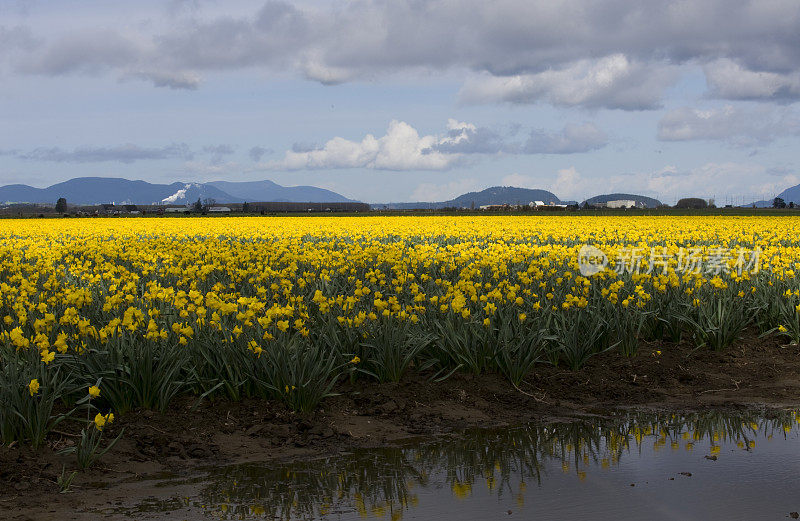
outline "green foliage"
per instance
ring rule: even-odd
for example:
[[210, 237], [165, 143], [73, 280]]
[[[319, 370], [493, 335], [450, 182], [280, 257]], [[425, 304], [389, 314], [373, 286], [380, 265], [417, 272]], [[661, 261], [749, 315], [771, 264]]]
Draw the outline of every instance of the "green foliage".
[[59, 489], [59, 493], [64, 494], [69, 493], [74, 479], [77, 475], [79, 471], [74, 471], [68, 474], [67, 475], [66, 467], [62, 465], [62, 471], [57, 480], [57, 484]]
[[82, 378], [82, 382], [87, 386], [92, 384], [100, 377], [104, 383], [103, 397], [115, 411], [122, 414], [135, 407], [155, 409], [161, 412], [165, 411], [172, 399], [189, 389], [192, 383], [197, 380], [195, 372], [188, 367], [189, 358], [184, 346], [166, 340], [160, 341], [144, 340], [125, 333], [121, 333], [104, 344], [91, 348], [80, 354], [70, 354], [65, 362], [70, 371]]
[[294, 335], [288, 342], [269, 345], [268, 356], [261, 356], [263, 371], [263, 383], [272, 390], [274, 397], [286, 403], [288, 407], [297, 412], [311, 412], [324, 397], [331, 396], [331, 390], [336, 380], [343, 370], [343, 366], [335, 353], [328, 352], [320, 346], [301, 340], [301, 335]]
[[779, 325], [765, 332], [765, 335], [770, 334], [775, 334], [784, 339], [790, 344], [794, 346], [800, 345], [800, 298], [793, 296], [789, 297], [784, 294], [784, 298], [775, 299], [773, 302], [775, 317], [775, 322]]
[[616, 344], [609, 345], [609, 327], [604, 316], [589, 309], [581, 309], [571, 309], [566, 313], [554, 313], [551, 329], [553, 352], [559, 354], [559, 361], [563, 361], [570, 369], [575, 370], [579, 369], [594, 355], [616, 346]]
[[[72, 381], [55, 364], [47, 365], [38, 361], [38, 353], [34, 350], [27, 350], [16, 353], [8, 348], [0, 347], [0, 415], [0, 441], [6, 444], [16, 441], [27, 441], [35, 449], [42, 445], [48, 433], [66, 418], [66, 414], [54, 413], [54, 406], [69, 390]], [[31, 382], [36, 382], [38, 386], [31, 389]]]
[[525, 377], [531, 373], [535, 365], [543, 361], [546, 346], [548, 341], [553, 341], [554, 337], [547, 336], [551, 315], [547, 314], [543, 317], [528, 318], [510, 317], [498, 324], [495, 338], [496, 353], [494, 361], [498, 371], [502, 374], [516, 387], [520, 385]]
[[[641, 338], [648, 325], [652, 327], [655, 313], [639, 309], [634, 306], [624, 307], [618, 305], [608, 312], [609, 316], [610, 337], [613, 343], [618, 346], [619, 353], [630, 358], [637, 353]], [[662, 332], [665, 325], [669, 325], [669, 322], [663, 322], [656, 317], [655, 322], [658, 333]]]
[[495, 350], [491, 340], [494, 335], [491, 326], [485, 326], [476, 319], [463, 320], [451, 315], [433, 321], [433, 326], [437, 335], [433, 355], [442, 369], [454, 370], [462, 368], [474, 374], [481, 374], [490, 368], [495, 355]]
[[211, 395], [220, 394], [231, 400], [238, 401], [245, 397], [257, 396], [265, 397], [270, 394], [259, 381], [255, 376], [259, 375], [258, 361], [247, 348], [243, 341], [233, 341], [221, 342], [216, 338], [209, 336], [201, 340], [189, 352], [192, 359], [191, 363], [196, 380], [193, 386], [197, 395]]
[[[124, 429], [112, 440], [102, 448], [103, 432], [92, 425], [82, 429], [80, 438], [76, 445], [63, 449], [59, 453], [69, 455], [75, 454], [78, 467], [81, 470], [86, 470], [92, 466], [109, 451], [113, 448], [123, 435]], [[73, 478], [69, 478], [70, 482]]]
[[414, 327], [410, 320], [401, 321], [387, 317], [383, 317], [374, 323], [371, 333], [363, 344], [363, 356], [359, 370], [370, 375], [380, 382], [398, 382], [423, 350], [427, 349], [434, 339], [434, 335], [423, 333]]
[[716, 351], [726, 348], [739, 338], [746, 327], [753, 321], [757, 311], [745, 301], [738, 299], [729, 291], [698, 298], [691, 304], [686, 306], [682, 319], [690, 328], [696, 347], [707, 347]]

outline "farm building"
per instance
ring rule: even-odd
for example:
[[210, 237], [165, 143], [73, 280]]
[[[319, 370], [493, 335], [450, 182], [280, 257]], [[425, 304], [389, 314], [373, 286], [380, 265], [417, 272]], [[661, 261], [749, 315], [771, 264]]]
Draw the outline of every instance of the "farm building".
[[632, 200], [614, 200], [612, 201], [608, 201], [606, 205], [608, 209], [609, 208], [636, 208], [636, 201]]

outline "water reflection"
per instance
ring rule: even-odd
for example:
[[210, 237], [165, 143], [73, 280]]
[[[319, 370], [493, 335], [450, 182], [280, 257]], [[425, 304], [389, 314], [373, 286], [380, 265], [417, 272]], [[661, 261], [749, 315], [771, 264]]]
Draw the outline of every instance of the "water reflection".
[[643, 459], [641, 455], [666, 451], [691, 452], [693, 462], [706, 457], [714, 461], [723, 451], [751, 451], [764, 441], [776, 438], [798, 440], [800, 415], [793, 411], [747, 412], [736, 413], [712, 411], [685, 415], [663, 414], [639, 414], [530, 425], [511, 429], [470, 431], [457, 436], [412, 443], [401, 447], [359, 451], [334, 457], [294, 463], [283, 466], [251, 464], [215, 469], [195, 497], [183, 500], [184, 505], [222, 519], [266, 519], [371, 518], [400, 519], [415, 512], [423, 495], [431, 503], [460, 502], [478, 497], [476, 504], [490, 499], [504, 508], [524, 508], [528, 494], [559, 474], [572, 475], [573, 481], [564, 486], [580, 489], [579, 483], [594, 475], [610, 472], [628, 461], [633, 464]]

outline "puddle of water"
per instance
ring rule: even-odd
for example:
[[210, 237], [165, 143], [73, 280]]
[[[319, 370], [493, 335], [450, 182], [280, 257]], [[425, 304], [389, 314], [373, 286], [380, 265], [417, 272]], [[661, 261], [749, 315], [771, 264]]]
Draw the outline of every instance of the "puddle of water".
[[449, 437], [410, 442], [400, 447], [364, 450], [321, 459], [284, 464], [247, 464], [213, 469], [193, 483], [197, 494], [140, 504], [128, 514], [170, 512], [177, 519], [261, 519], [310, 520], [401, 519], [474, 520], [499, 519], [675, 519], [788, 519], [791, 512], [800, 510], [800, 414], [791, 411], [734, 413], [713, 411], [686, 415], [642, 414], [525, 426], [500, 430], [476, 430]]

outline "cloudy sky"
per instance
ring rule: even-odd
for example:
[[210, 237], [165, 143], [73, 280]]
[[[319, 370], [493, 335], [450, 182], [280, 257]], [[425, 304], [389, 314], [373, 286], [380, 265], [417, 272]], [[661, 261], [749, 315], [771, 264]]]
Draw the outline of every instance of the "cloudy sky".
[[497, 184], [550, 189], [563, 199], [582, 199], [602, 192], [621, 191], [651, 195], [671, 204], [681, 196], [715, 197], [718, 204], [767, 198], [800, 180], [800, 3], [795, 0], [650, 0], [645, 2], [581, 0], [364, 0], [340, 1], [140, 0], [120, 3], [103, 0], [1, 0], [0, 5], [0, 184], [21, 183], [42, 187], [77, 176], [111, 176], [155, 182], [270, 179], [284, 185], [315, 184], [367, 202], [439, 200]]

